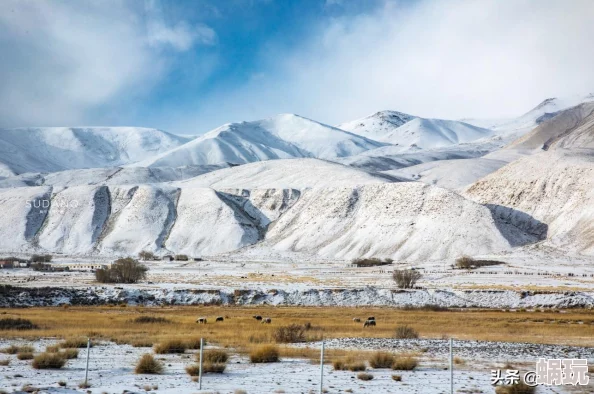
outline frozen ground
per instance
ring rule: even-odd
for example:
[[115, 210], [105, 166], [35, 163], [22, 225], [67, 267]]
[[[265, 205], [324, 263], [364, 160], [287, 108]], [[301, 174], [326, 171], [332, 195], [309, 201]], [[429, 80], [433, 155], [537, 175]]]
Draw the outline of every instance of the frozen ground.
[[[92, 348], [89, 369], [90, 393], [100, 393], [145, 392], [174, 394], [181, 393], [232, 393], [242, 390], [247, 393], [318, 393], [320, 373], [319, 364], [302, 359], [283, 359], [280, 363], [262, 364], [250, 364], [246, 357], [235, 355], [230, 359], [224, 374], [205, 374], [203, 381], [203, 391], [198, 391], [198, 385], [184, 371], [185, 367], [194, 363], [192, 354], [157, 356], [165, 363], [165, 373], [161, 375], [134, 375], [133, 370], [136, 362], [144, 353], [150, 353], [151, 349], [104, 343]], [[357, 393], [446, 393], [449, 389], [449, 373], [443, 351], [437, 355], [423, 355], [420, 359], [420, 366], [414, 371], [394, 371], [387, 369], [367, 369], [375, 378], [369, 382], [356, 379], [356, 373], [345, 371], [334, 371], [331, 365], [324, 365], [324, 387], [328, 393], [350, 392]], [[17, 391], [26, 384], [42, 389], [40, 393], [70, 393], [87, 391], [76, 388], [84, 379], [86, 349], [81, 349], [78, 359], [70, 360], [62, 370], [33, 370], [29, 361], [18, 361], [15, 356], [5, 356], [10, 359], [10, 366], [0, 366], [0, 388], [8, 392]], [[535, 345], [493, 343], [495, 351], [477, 354], [489, 347], [478, 347], [476, 360], [466, 359], [465, 365], [456, 365], [454, 377], [456, 393], [494, 393], [493, 388], [490, 384], [490, 370], [501, 368], [505, 362], [511, 362], [525, 371], [533, 369], [534, 357], [542, 353], [525, 353], [522, 347]], [[587, 357], [591, 363], [594, 359], [593, 349], [556, 349], [544, 349], [544, 354], [560, 357], [571, 357], [577, 354]], [[57, 341], [50, 339], [44, 339], [34, 343], [0, 340], [0, 348], [15, 343], [33, 345], [38, 352]], [[590, 385], [587, 391], [572, 391], [566, 387], [539, 387], [538, 393], [590, 392], [594, 385]], [[344, 343], [330, 341], [328, 345], [333, 348], [353, 345], [344, 339]], [[395, 374], [401, 375], [402, 381], [397, 383], [390, 377]], [[517, 357], [507, 353], [512, 348], [523, 356]], [[59, 381], [66, 382], [68, 388], [59, 388]], [[458, 343], [453, 351], [457, 354], [462, 349]], [[393, 350], [393, 346], [378, 346], [387, 350]], [[408, 350], [400, 346], [399, 351]]]

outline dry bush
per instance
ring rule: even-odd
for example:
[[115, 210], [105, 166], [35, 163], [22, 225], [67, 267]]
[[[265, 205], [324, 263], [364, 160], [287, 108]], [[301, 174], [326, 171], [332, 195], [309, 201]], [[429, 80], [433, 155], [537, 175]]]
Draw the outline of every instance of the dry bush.
[[154, 341], [149, 338], [146, 338], [142, 339], [136, 339], [129, 342], [130, 345], [137, 348], [144, 347], [149, 348], [154, 346]]
[[[184, 342], [185, 342], [188, 349], [190, 349], [195, 350], [200, 349], [201, 338], [198, 338], [197, 337], [193, 338], [185, 339]], [[204, 344], [206, 344], [206, 341], [204, 341]]]
[[422, 275], [419, 271], [411, 269], [405, 269], [401, 270], [395, 270], [393, 273], [393, 279], [396, 283], [399, 288], [404, 289], [409, 289], [414, 288], [418, 280], [422, 279]]
[[2, 349], [1, 352], [7, 354], [27, 353], [31, 353], [34, 352], [34, 348], [32, 346], [26, 345], [19, 346], [15, 345], [11, 345], [6, 348]]
[[365, 363], [363, 362], [354, 362], [352, 363], [348, 363], [346, 366], [347, 370], [352, 371], [350, 372], [365, 371], [366, 367]]
[[392, 264], [393, 260], [388, 258], [384, 259], [384, 260], [377, 258], [360, 258], [352, 260], [354, 261], [351, 262], [358, 267], [368, 267], [379, 266], [388, 265]]
[[61, 348], [62, 347], [58, 344], [54, 344], [56, 345], [49, 345], [47, 346], [45, 351], [48, 353], [57, 353]]
[[6, 366], [10, 365], [10, 359], [1, 359], [0, 362], [0, 366]]
[[146, 316], [141, 316], [136, 318], [132, 321], [135, 323], [171, 323], [171, 321], [167, 319], [162, 317]]
[[26, 353], [21, 352], [17, 354], [17, 359], [22, 360], [30, 360], [34, 358], [34, 357], [33, 353], [28, 352]]
[[42, 353], [35, 357], [32, 362], [32, 367], [36, 369], [60, 369], [66, 364], [66, 360], [63, 356], [58, 353]]
[[392, 365], [392, 369], [395, 370], [401, 370], [410, 371], [417, 367], [418, 363], [417, 359], [413, 357], [409, 357], [407, 356], [405, 357], [398, 357], [394, 362]]
[[226, 368], [226, 364], [224, 363], [218, 363], [204, 362], [203, 365], [203, 373], [222, 373], [224, 372]]
[[180, 339], [169, 339], [154, 345], [154, 352], [157, 354], [175, 354], [184, 353], [188, 348], [188, 343]]
[[147, 267], [143, 265], [136, 260], [131, 258], [122, 258], [115, 261], [110, 268], [98, 269], [95, 272], [96, 280], [101, 283], [135, 283], [146, 278]]
[[459, 357], [454, 357], [453, 362], [455, 363], [453, 364], [459, 365], [463, 365], [467, 362], [465, 360]]
[[[203, 356], [203, 362], [218, 363], [226, 363], [229, 357], [227, 352], [224, 350], [216, 349], [213, 349], [209, 350], [205, 350]], [[196, 360], [200, 361], [199, 360], [199, 353], [197, 353], [196, 356]]]
[[394, 336], [394, 338], [399, 339], [415, 339], [419, 338], [419, 336], [418, 332], [411, 327], [407, 326], [398, 326], [395, 331]]
[[36, 329], [39, 327], [34, 324], [29, 320], [20, 318], [4, 318], [0, 320], [0, 330], [27, 330]]
[[402, 380], [402, 376], [400, 375], [391, 375], [392, 380], [396, 381], [397, 382], [403, 381]]
[[305, 327], [301, 325], [297, 324], [290, 324], [292, 325], [277, 327], [272, 334], [273, 339], [278, 343], [296, 343], [305, 342]]
[[[78, 337], [76, 338], [69, 338], [59, 344], [60, 347], [64, 349], [65, 348], [69, 348], [73, 349], [78, 348], [86, 348], [88, 344], [88, 338]], [[93, 347], [93, 343], [91, 341], [91, 347]]]
[[79, 353], [80, 352], [76, 349], [70, 348], [66, 348], [68, 349], [64, 349], [58, 353], [61, 355], [66, 359], [74, 359], [78, 357]]
[[199, 376], [199, 368], [200, 368], [198, 364], [192, 364], [194, 365], [190, 365], [185, 368], [187, 374], [191, 376]]
[[357, 379], [365, 381], [369, 381], [373, 379], [374, 377], [373, 375], [368, 373], [362, 372], [358, 374], [357, 375]]
[[536, 392], [536, 388], [531, 386], [526, 385], [523, 381], [516, 384], [501, 386], [497, 386], [495, 390], [496, 394], [532, 394]]
[[494, 260], [478, 260], [473, 258], [469, 256], [464, 255], [456, 259], [455, 263], [455, 267], [459, 269], [472, 269], [480, 267], [488, 266], [501, 265], [506, 263]]
[[137, 364], [135, 368], [135, 374], [160, 374], [163, 372], [164, 368], [162, 363], [154, 358], [151, 354], [144, 354], [140, 359]]
[[395, 359], [394, 355], [384, 352], [375, 352], [368, 361], [370, 366], [373, 368], [391, 368], [393, 363], [394, 363]]
[[255, 363], [264, 363], [279, 362], [279, 348], [274, 345], [264, 345], [256, 348], [251, 351], [249, 355], [250, 359], [250, 362]]
[[365, 362], [355, 360], [355, 358], [351, 356], [347, 357], [348, 358], [334, 360], [332, 363], [334, 370], [342, 370], [346, 371], [347, 370], [353, 372], [361, 371], [365, 371], [366, 367]]

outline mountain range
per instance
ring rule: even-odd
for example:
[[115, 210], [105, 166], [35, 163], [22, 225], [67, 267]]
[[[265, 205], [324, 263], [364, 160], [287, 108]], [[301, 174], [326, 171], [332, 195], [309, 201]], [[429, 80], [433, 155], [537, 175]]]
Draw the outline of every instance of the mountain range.
[[0, 130], [0, 244], [0, 253], [52, 252], [69, 255], [126, 256], [146, 249], [158, 254], [181, 253], [197, 256], [239, 252], [258, 257], [278, 253], [296, 253], [315, 258], [387, 257], [409, 261], [447, 260], [463, 255], [508, 253], [527, 245], [545, 245], [576, 254], [594, 255], [594, 95], [575, 100], [548, 99], [518, 118], [496, 121], [428, 119], [395, 111], [382, 111], [335, 127], [289, 113], [262, 120], [226, 124], [198, 137], [181, 137], [155, 129], [127, 127], [29, 128]]

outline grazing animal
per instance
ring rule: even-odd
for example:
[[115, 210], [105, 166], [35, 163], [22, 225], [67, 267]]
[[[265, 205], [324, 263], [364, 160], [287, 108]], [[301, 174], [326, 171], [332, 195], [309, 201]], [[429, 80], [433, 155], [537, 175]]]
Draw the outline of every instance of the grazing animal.
[[372, 317], [368, 317], [367, 320], [371, 320], [375, 321], [375, 317], [371, 316]]
[[258, 315], [254, 315], [253, 318], [258, 321], [261, 321], [262, 320], [262, 316]]
[[218, 316], [215, 321], [217, 322], [221, 322], [225, 320], [224, 319], [222, 316]]
[[362, 322], [361, 321], [361, 319], [359, 318], [353, 318], [353, 322], [358, 323]]
[[263, 318], [262, 320], [262, 324], [271, 324], [271, 318]]
[[364, 327], [376, 326], [376, 321], [374, 320], [368, 320], [364, 323]]
[[207, 324], [207, 319], [204, 317], [200, 317], [202, 318], [199, 318], [196, 322], [199, 324]]

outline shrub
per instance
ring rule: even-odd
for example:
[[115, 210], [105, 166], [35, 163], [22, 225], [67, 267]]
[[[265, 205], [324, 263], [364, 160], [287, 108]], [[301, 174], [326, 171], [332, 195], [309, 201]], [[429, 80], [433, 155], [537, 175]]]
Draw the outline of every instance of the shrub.
[[[188, 349], [192, 349], [195, 350], [200, 349], [200, 338], [188, 338], [190, 339], [185, 339], [185, 343]], [[203, 342], [206, 344], [206, 341]]]
[[161, 374], [163, 371], [163, 365], [160, 361], [156, 360], [153, 356], [149, 354], [144, 354], [140, 359], [137, 364], [135, 368], [135, 374]]
[[[226, 351], [217, 349], [211, 349], [213, 350], [208, 350], [204, 352], [203, 357], [204, 357], [203, 361], [205, 362], [214, 363], [226, 363], [229, 357]], [[199, 360], [199, 353], [196, 354], [196, 359]]]
[[399, 339], [415, 339], [419, 338], [419, 336], [418, 332], [411, 327], [407, 326], [398, 326], [394, 334], [394, 338]]
[[333, 360], [332, 363], [334, 370], [346, 370], [345, 366], [345, 362], [341, 360]]
[[199, 376], [199, 365], [195, 364], [194, 365], [190, 365], [185, 368], [187, 374], [191, 376]]
[[455, 267], [459, 269], [470, 269], [487, 266], [500, 265], [505, 264], [504, 262], [493, 260], [478, 260], [471, 257], [465, 255], [460, 257], [456, 259], [455, 263]]
[[180, 261], [188, 261], [189, 259], [187, 255], [181, 254], [177, 254], [179, 255], [175, 255], [175, 260]]
[[332, 363], [334, 370], [341, 370], [345, 371], [348, 370], [354, 372], [361, 371], [365, 371], [366, 367], [364, 362], [354, 360], [351, 356], [344, 360], [338, 359], [340, 360], [334, 360]]
[[292, 324], [288, 326], [277, 327], [272, 334], [273, 339], [278, 343], [297, 343], [305, 341], [305, 327], [297, 324]]
[[206, 362], [204, 363], [203, 364], [203, 373], [222, 373], [224, 372], [226, 368], [226, 364], [224, 363], [216, 363]]
[[454, 364], [458, 365], [462, 365], [466, 363], [462, 358], [458, 357], [454, 357], [453, 361], [454, 363]]
[[400, 375], [391, 375], [392, 380], [396, 381], [397, 382], [403, 381], [402, 380], [402, 376]]
[[33, 358], [32, 367], [36, 369], [58, 369], [62, 368], [65, 364], [66, 360], [63, 356], [58, 353], [43, 353]]
[[375, 377], [371, 374], [367, 373], [363, 372], [362, 372], [356, 375], [359, 380], [368, 381], [372, 380]]
[[[58, 344], [62, 349], [68, 348], [72, 349], [79, 348], [86, 348], [88, 344], [88, 339], [83, 337], [78, 337], [74, 338], [69, 338], [62, 342]], [[92, 348], [93, 344], [91, 341], [91, 346]]]
[[4, 318], [0, 320], [0, 330], [29, 330], [38, 328], [38, 326], [32, 323], [30, 320], [18, 318], [14, 319], [15, 318]]
[[366, 367], [364, 362], [354, 362], [346, 365], [346, 367], [349, 371], [354, 372], [361, 371], [365, 371]]
[[352, 263], [358, 267], [366, 267], [379, 266], [388, 265], [392, 264], [393, 260], [391, 259], [384, 259], [384, 260], [377, 258], [359, 258], [352, 261]]
[[26, 345], [20, 346], [14, 345], [10, 345], [9, 347], [2, 349], [2, 353], [10, 354], [25, 353], [30, 353], [34, 352], [34, 351], [33, 347]]
[[141, 251], [139, 254], [139, 259], [142, 260], [146, 261], [147, 260], [154, 260], [155, 258], [155, 254], [149, 251]]
[[392, 365], [392, 369], [395, 370], [401, 370], [410, 371], [417, 367], [418, 363], [417, 359], [416, 359], [412, 357], [400, 357], [402, 358], [397, 358]]
[[36, 262], [47, 263], [51, 262], [52, 258], [52, 255], [32, 255], [31, 260], [31, 262]]
[[171, 323], [171, 321], [167, 319], [162, 317], [146, 316], [141, 316], [136, 318], [132, 321], [135, 323]]
[[264, 363], [279, 362], [279, 350], [277, 346], [271, 345], [265, 345], [256, 348], [251, 351], [249, 355], [250, 359], [250, 362], [255, 363]]
[[384, 352], [375, 352], [369, 360], [369, 365], [373, 368], [391, 368], [395, 360], [395, 358], [392, 354]]
[[173, 354], [184, 353], [187, 348], [188, 350], [188, 344], [180, 339], [170, 339], [156, 344], [154, 348], [154, 352], [158, 354]]
[[115, 261], [110, 268], [97, 269], [95, 272], [96, 280], [101, 283], [136, 283], [141, 280], [146, 278], [147, 267], [141, 264], [137, 260], [130, 258], [122, 258]]
[[58, 352], [61, 348], [62, 347], [58, 344], [54, 344], [56, 345], [51, 345], [47, 346], [45, 351], [48, 353], [54, 353]]
[[61, 351], [59, 354], [66, 359], [74, 359], [78, 357], [79, 352], [77, 349], [69, 348]]
[[8, 366], [10, 364], [10, 360], [8, 359], [1, 359], [0, 362], [0, 366]]
[[528, 386], [524, 382], [520, 382], [516, 384], [501, 386], [497, 386], [495, 390], [496, 394], [530, 394], [535, 393], [535, 387]]
[[25, 352], [21, 352], [17, 354], [17, 358], [20, 360], [30, 360], [34, 358], [34, 357], [33, 353], [28, 352], [24, 353]]
[[421, 279], [422, 275], [419, 271], [410, 269], [405, 269], [401, 270], [395, 270], [393, 273], [393, 279], [396, 283], [399, 288], [404, 289], [411, 289], [416, 285], [417, 281]]

